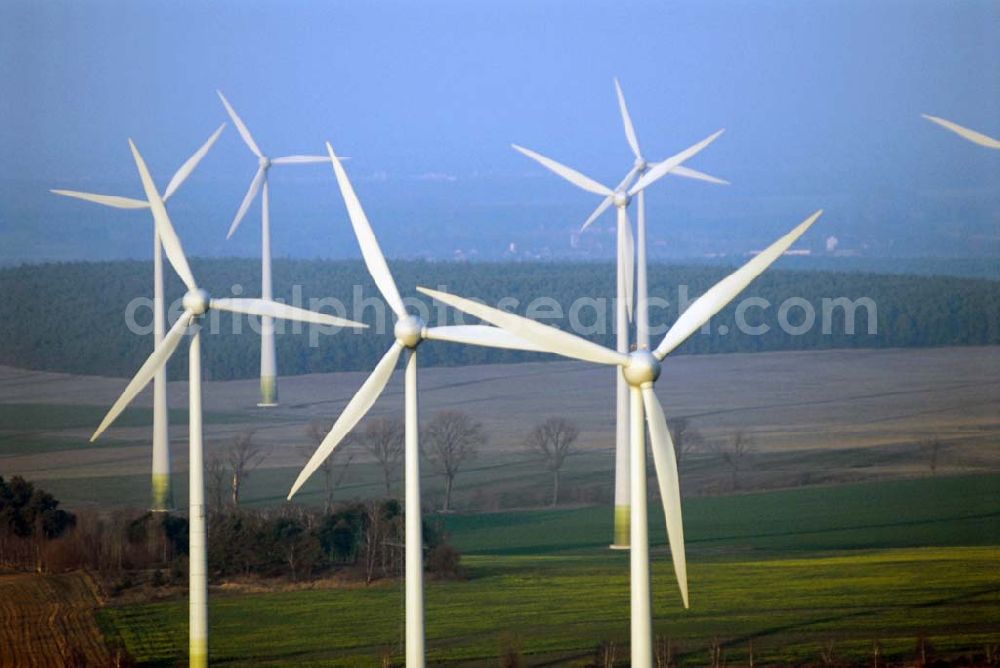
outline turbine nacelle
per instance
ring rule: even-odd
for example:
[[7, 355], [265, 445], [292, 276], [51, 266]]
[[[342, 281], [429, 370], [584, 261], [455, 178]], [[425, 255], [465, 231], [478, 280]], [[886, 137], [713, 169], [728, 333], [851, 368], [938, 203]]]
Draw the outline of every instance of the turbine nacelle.
[[425, 337], [426, 327], [426, 323], [418, 316], [412, 315], [408, 315], [399, 319], [394, 326], [394, 335], [397, 341], [403, 346], [409, 349], [415, 349]]
[[628, 356], [628, 363], [622, 367], [623, 376], [629, 385], [636, 388], [642, 388], [656, 381], [661, 372], [661, 363], [650, 351], [641, 349], [631, 352]]
[[613, 202], [616, 207], [621, 208], [627, 207], [630, 202], [631, 198], [628, 192], [623, 189], [620, 189], [613, 192]]
[[207, 312], [210, 306], [211, 299], [209, 294], [205, 290], [199, 289], [192, 289], [185, 294], [182, 301], [184, 309], [196, 316], [202, 315]]
[[637, 174], [641, 174], [645, 172], [648, 168], [648, 163], [642, 156], [636, 156], [634, 163], [634, 168]]
[[258, 160], [259, 168], [263, 170], [267, 170], [271, 165], [271, 159], [266, 156], [259, 156]]

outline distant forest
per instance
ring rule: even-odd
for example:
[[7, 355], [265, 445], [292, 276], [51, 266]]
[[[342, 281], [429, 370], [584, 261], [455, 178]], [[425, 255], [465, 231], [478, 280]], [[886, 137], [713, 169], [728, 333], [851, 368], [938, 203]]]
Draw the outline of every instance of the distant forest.
[[[677, 352], [700, 353], [995, 344], [1000, 343], [1000, 281], [971, 278], [777, 270], [765, 273], [741, 297], [765, 298], [771, 306], [748, 308], [744, 320], [750, 327], [769, 326], [768, 332], [752, 336], [737, 329], [734, 305], [713, 318], [710, 331], [697, 333]], [[113, 376], [132, 376], [152, 349], [152, 334], [139, 335], [126, 328], [126, 308], [136, 297], [152, 297], [152, 262], [121, 261], [116, 262], [28, 265], [0, 270], [0, 364], [32, 369]], [[447, 263], [394, 260], [391, 267], [404, 299], [417, 297], [416, 285], [440, 288], [495, 305], [504, 297], [519, 300], [510, 310], [523, 314], [533, 299], [548, 298], [555, 301], [537, 302], [536, 316], [561, 308], [563, 317], [544, 320], [566, 330], [575, 299], [603, 300], [604, 333], [582, 333], [606, 345], [613, 345], [614, 266], [609, 263]], [[339, 300], [347, 309], [339, 314], [376, 325], [375, 302], [380, 296], [360, 261], [278, 260], [274, 263], [274, 297], [294, 304], [296, 293], [305, 307], [311, 298]], [[279, 372], [284, 375], [371, 368], [391, 344], [391, 315], [385, 333], [345, 331], [319, 335], [306, 324], [298, 334], [288, 325], [277, 337]], [[203, 342], [204, 372], [208, 379], [251, 378], [259, 373], [259, 340], [247, 319], [218, 313], [218, 333], [209, 333]], [[693, 300], [731, 269], [714, 266], [650, 266], [650, 296], [670, 301], [651, 310], [652, 325], [670, 324], [677, 317], [680, 286], [686, 286], [688, 301]], [[250, 259], [195, 259], [191, 265], [200, 285], [214, 296], [259, 296], [260, 262]], [[558, 359], [553, 356], [426, 342], [421, 347], [422, 365], [456, 365]], [[844, 308], [832, 308], [824, 318], [823, 299], [871, 299], [877, 308], [877, 333], [869, 334], [868, 310], [856, 308], [855, 334], [846, 334]], [[795, 328], [803, 325], [806, 310], [813, 309], [816, 323], [798, 335], [780, 327], [779, 306], [791, 298], [798, 298], [784, 319]], [[590, 328], [599, 320], [593, 301], [576, 302], [578, 321]], [[167, 304], [182, 297], [184, 287], [168, 267], [167, 272]], [[171, 376], [184, 377], [187, 346], [182, 346], [171, 365]], [[149, 306], [137, 308], [134, 319], [142, 325], [151, 322]], [[430, 310], [430, 324], [437, 324], [440, 307], [421, 300]], [[448, 324], [455, 324], [453, 311], [448, 310]]]

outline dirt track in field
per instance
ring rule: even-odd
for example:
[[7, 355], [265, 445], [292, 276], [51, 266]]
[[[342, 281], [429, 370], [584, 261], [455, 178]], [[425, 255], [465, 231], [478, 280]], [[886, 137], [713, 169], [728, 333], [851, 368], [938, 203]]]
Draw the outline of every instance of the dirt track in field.
[[96, 622], [95, 613], [100, 604], [98, 590], [91, 577], [84, 573], [45, 575], [18, 573], [0, 573], [0, 668], [22, 668], [85, 665], [90, 666], [111, 666], [113, 661]]

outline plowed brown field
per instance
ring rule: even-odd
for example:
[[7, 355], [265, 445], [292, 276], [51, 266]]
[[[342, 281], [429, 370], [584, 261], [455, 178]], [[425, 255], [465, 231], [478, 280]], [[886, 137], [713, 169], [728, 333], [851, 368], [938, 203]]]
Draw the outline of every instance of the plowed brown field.
[[84, 665], [89, 666], [112, 666], [111, 657], [95, 619], [95, 611], [100, 604], [98, 589], [90, 576], [84, 573], [73, 573], [57, 575], [17, 574], [0, 574], [0, 668], [21, 668]]

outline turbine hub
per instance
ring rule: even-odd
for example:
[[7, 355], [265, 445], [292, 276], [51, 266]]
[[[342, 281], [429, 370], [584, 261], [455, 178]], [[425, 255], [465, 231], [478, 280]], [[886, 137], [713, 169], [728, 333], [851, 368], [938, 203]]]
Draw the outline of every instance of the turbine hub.
[[644, 173], [648, 167], [647, 161], [642, 157], [636, 157], [634, 164], [636, 171], [640, 174]]
[[629, 203], [631, 198], [628, 193], [624, 190], [616, 190], [613, 195], [613, 202], [617, 208], [622, 208], [626, 207]]
[[209, 309], [210, 301], [210, 296], [205, 290], [199, 289], [195, 289], [187, 292], [184, 296], [182, 301], [184, 309], [196, 315], [202, 315]]
[[408, 315], [398, 320], [394, 327], [394, 335], [397, 341], [404, 346], [411, 349], [415, 349], [424, 338], [424, 331], [427, 325], [419, 316]]
[[265, 156], [261, 156], [258, 158], [259, 166], [266, 170], [271, 166], [271, 159]]
[[653, 382], [660, 376], [661, 364], [653, 354], [644, 349], [634, 351], [629, 354], [629, 362], [623, 369], [623, 375], [629, 385], [638, 388]]

